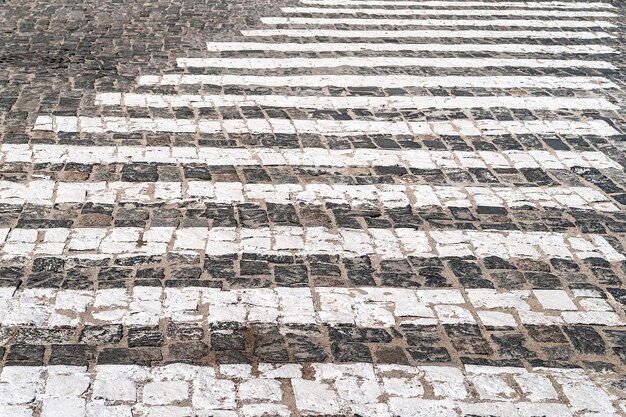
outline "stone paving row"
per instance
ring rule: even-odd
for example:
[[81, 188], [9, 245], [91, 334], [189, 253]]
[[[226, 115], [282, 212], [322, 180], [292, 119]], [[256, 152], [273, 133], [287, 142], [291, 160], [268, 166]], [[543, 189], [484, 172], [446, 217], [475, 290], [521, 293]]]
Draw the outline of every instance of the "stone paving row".
[[189, 415], [229, 417], [241, 415], [252, 416], [290, 416], [294, 410], [303, 415], [340, 415], [345, 414], [387, 416], [400, 415], [433, 415], [450, 416], [483, 414], [485, 410], [497, 416], [533, 416], [543, 413], [553, 416], [570, 416], [583, 410], [589, 410], [596, 415], [616, 415], [612, 401], [614, 395], [583, 371], [542, 368], [532, 371], [511, 367], [467, 366], [465, 375], [453, 367], [392, 365], [359, 363], [347, 365], [315, 363], [306, 366], [260, 363], [256, 366], [231, 364], [212, 367], [181, 364], [151, 367], [132, 365], [100, 365], [89, 371], [80, 366], [6, 367], [0, 377], [4, 387], [19, 394], [5, 400], [7, 410], [19, 417], [31, 415], [29, 406], [34, 400], [44, 417], [62, 415], [69, 416], [121, 416], [142, 415], [185, 416]]
[[160, 255], [166, 252], [176, 254], [236, 255], [240, 253], [270, 257], [320, 255], [356, 256], [373, 255], [381, 259], [423, 258], [456, 256], [481, 258], [495, 256], [507, 260], [511, 258], [528, 258], [532, 259], [551, 258], [575, 259], [600, 258], [610, 262], [624, 261], [626, 257], [617, 251], [604, 237], [595, 234], [577, 235], [542, 232], [452, 230], [448, 231], [419, 231], [412, 228], [369, 228], [365, 230], [337, 228], [333, 234], [323, 227], [276, 226], [271, 228], [197, 227], [180, 228], [168, 227], [155, 227], [147, 229], [120, 226], [111, 230], [100, 228], [0, 229], [0, 238], [4, 243], [0, 248], [0, 258], [7, 259], [37, 255], [56, 255], [62, 259], [74, 257], [93, 259], [108, 258], [114, 256], [124, 257]]
[[431, 288], [448, 287], [457, 283], [469, 288], [497, 288], [507, 290], [535, 288], [606, 288], [622, 305], [624, 291], [619, 288], [623, 269], [600, 258], [588, 258], [582, 265], [567, 259], [553, 258], [546, 262], [526, 258], [508, 261], [498, 257], [490, 257], [479, 260], [455, 258], [410, 258], [406, 260], [383, 260], [366, 256], [342, 258], [338, 256], [320, 255], [301, 257], [284, 255], [271, 257], [252, 254], [213, 256], [202, 256], [187, 253], [164, 256], [138, 256], [113, 258], [81, 256], [65, 259], [47, 256], [36, 256], [30, 259], [16, 258], [14, 263], [6, 262], [2, 272], [2, 286], [15, 287], [22, 285], [27, 288], [66, 288], [70, 289], [117, 288], [133, 283], [146, 286], [236, 288], [262, 288], [274, 285], [285, 287], [304, 287], [312, 283], [319, 286], [373, 286], [419, 288], [423, 286]]
[[[95, 364], [129, 365], [141, 364], [146, 366], [181, 362], [201, 365], [222, 364], [246, 364], [265, 361], [283, 364], [291, 363], [304, 364], [317, 361], [332, 363], [386, 363], [410, 365], [439, 365], [459, 368], [474, 364], [515, 367], [519, 369], [542, 367], [562, 370], [583, 368], [616, 379], [615, 389], [619, 390], [619, 364], [625, 356], [624, 328], [582, 325], [526, 325], [515, 328], [504, 326], [483, 328], [470, 324], [404, 324], [400, 326], [370, 328], [352, 325], [283, 325], [256, 323], [222, 323], [178, 322], [163, 318], [158, 325], [150, 326], [115, 324], [86, 325], [82, 327], [38, 327], [34, 325], [8, 326], [2, 331], [3, 352], [8, 367], [23, 366], [64, 365], [91, 367]], [[603, 355], [604, 361], [599, 363], [589, 358]], [[498, 355], [498, 360], [484, 359]]]
[[471, 208], [476, 207], [500, 207], [512, 210], [519, 209], [554, 209], [595, 210], [603, 212], [619, 212], [620, 208], [606, 195], [590, 187], [558, 187], [544, 188], [535, 186], [519, 187], [468, 187], [417, 185], [374, 184], [370, 185], [294, 184], [245, 184], [238, 182], [227, 182], [191, 181], [187, 183], [171, 182], [95, 182], [57, 182], [49, 180], [33, 180], [26, 184], [9, 181], [0, 181], [0, 201], [7, 205], [21, 205], [27, 203], [41, 205], [98, 203], [102, 205], [120, 202], [156, 204], [182, 200], [204, 203], [214, 202], [218, 204], [239, 203], [260, 203], [264, 201], [277, 204], [288, 204], [293, 200], [301, 204], [322, 206], [327, 203], [349, 205], [355, 209], [381, 206], [387, 208], [411, 206], [415, 210], [437, 207]]
[[7, 35], [0, 52], [0, 417], [280, 417], [284, 416], [479, 417], [626, 417], [626, 154], [623, 1], [355, 0], [210, 1], [96, 2], [6, 2], [1, 4], [0, 30]]
[[[73, 290], [34, 289], [16, 294], [13, 288], [3, 288], [0, 294], [5, 313], [0, 322], [5, 325], [46, 324], [53, 326], [102, 323], [118, 323], [140, 325], [157, 325], [161, 317], [184, 322], [206, 320], [199, 311], [208, 311], [208, 323], [219, 327], [224, 323], [279, 323], [288, 325], [307, 324], [354, 324], [365, 327], [389, 327], [397, 324], [475, 324], [480, 321], [486, 327], [516, 327], [518, 323], [532, 325], [586, 324], [618, 327], [626, 325], [619, 315], [620, 303], [613, 299], [607, 300], [602, 292], [587, 288], [574, 289], [572, 297], [564, 290], [539, 289], [530, 291], [521, 290], [502, 292], [490, 289], [466, 289], [467, 301], [459, 290], [418, 290], [399, 288], [379, 288], [363, 287], [358, 289], [325, 287], [319, 287], [312, 291], [305, 288], [292, 288], [225, 290], [206, 288], [166, 288], [136, 286], [130, 296], [125, 288], [98, 290], [94, 292]], [[509, 308], [514, 314], [491, 311]], [[83, 313], [90, 311], [92, 318], [80, 317]], [[33, 310], [37, 312], [37, 318], [29, 315]], [[472, 310], [476, 310], [477, 320], [472, 316]], [[319, 300], [317, 310], [313, 300]]]

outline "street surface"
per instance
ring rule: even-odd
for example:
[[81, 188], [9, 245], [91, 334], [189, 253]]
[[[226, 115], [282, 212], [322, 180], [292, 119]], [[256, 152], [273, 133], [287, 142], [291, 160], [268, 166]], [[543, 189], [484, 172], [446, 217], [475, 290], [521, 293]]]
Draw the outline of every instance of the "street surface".
[[0, 0], [0, 417], [233, 417], [334, 416], [389, 417], [626, 417], [626, 49], [624, 1], [360, 0], [186, 0], [122, 1]]

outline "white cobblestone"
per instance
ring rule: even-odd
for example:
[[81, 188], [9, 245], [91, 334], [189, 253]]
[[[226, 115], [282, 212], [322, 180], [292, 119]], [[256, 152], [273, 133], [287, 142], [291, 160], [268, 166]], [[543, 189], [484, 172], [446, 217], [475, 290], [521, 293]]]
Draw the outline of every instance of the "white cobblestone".
[[350, 256], [377, 255], [384, 259], [402, 259], [406, 257], [463, 256], [539, 259], [543, 257], [574, 258], [584, 259], [596, 256], [612, 262], [622, 261], [626, 258], [618, 252], [600, 235], [577, 235], [553, 232], [487, 231], [461, 230], [425, 231], [405, 228], [387, 229], [338, 229], [332, 232], [323, 227], [276, 226], [271, 228], [252, 229], [228, 227], [201, 228], [197, 227], [182, 228], [156, 227], [146, 230], [142, 228], [118, 227], [113, 229], [91, 228], [59, 229], [39, 229], [38, 233], [48, 236], [47, 240], [36, 242], [37, 236], [21, 232], [29, 229], [10, 229], [5, 242], [0, 242], [0, 257], [7, 259], [38, 254], [45, 254], [72, 257], [104, 258], [113, 256], [162, 255], [170, 243], [173, 248], [170, 252], [187, 252], [191, 250], [209, 255], [220, 255], [246, 253], [270, 255], [302, 255], [325, 254]]
[[[561, 109], [594, 109], [615, 110], [620, 108], [604, 99], [598, 98], [495, 96], [487, 97], [391, 96], [384, 97], [334, 96], [226, 95], [159, 95], [124, 93], [99, 93], [95, 100], [95, 105], [125, 105], [129, 107], [155, 107], [159, 108], [180, 107], [202, 107], [253, 106], [326, 109], [365, 108], [376, 110], [389, 109], [418, 109], [433, 108], [446, 109], [469, 108], [492, 108], [497, 107], [556, 110]], [[219, 58], [181, 58], [177, 60], [180, 67], [218, 66], [211, 63], [225, 61]], [[242, 60], [235, 59], [227, 61], [243, 62], [239, 66], [250, 68], [256, 68], [272, 66], [279, 67], [284, 60], [272, 60], [273, 65], [266, 60], [262, 60], [257, 67], [252, 64], [258, 60]], [[389, 58], [397, 66], [404, 64], [410, 66], [418, 65], [421, 58]], [[96, 119], [99, 123], [89, 130], [106, 128], [106, 120]], [[80, 118], [79, 122], [84, 131], [86, 124], [94, 120]], [[336, 65], [341, 65], [341, 58], [335, 58]], [[377, 60], [382, 64], [387, 65], [384, 60]], [[310, 66], [321, 61], [314, 60]]]
[[[588, 9], [614, 9], [616, 6], [606, 2], [592, 2], [594, 1], [582, 2], [552, 1], [527, 1], [521, 2], [503, 1], [498, 3], [498, 7], [529, 9], [542, 9], [565, 10]], [[425, 6], [429, 7], [436, 6], [445, 8], [450, 7], [470, 7], [490, 8], [494, 6], [493, 2], [478, 0], [394, 0], [394, 6]], [[388, 0], [301, 0], [301, 4], [316, 4], [350, 6], [360, 5], [375, 6], [389, 6]]]
[[151, 405], [165, 405], [180, 401], [184, 401], [188, 396], [188, 384], [183, 381], [163, 381], [159, 382], [154, 382], [146, 384], [143, 391], [143, 403]]
[[261, 17], [261, 22], [265, 24], [274, 25], [294, 24], [297, 25], [347, 25], [370, 26], [457, 26], [473, 26], [477, 27], [486, 26], [525, 27], [542, 28], [609, 27], [615, 27], [615, 25], [607, 21], [565, 20], [514, 19], [492, 19], [488, 20], [470, 19], [434, 19], [430, 18], [417, 20], [413, 19], [399, 18], [387, 18], [383, 19], [377, 18], [331, 17]]
[[[535, 291], [524, 290], [504, 291], [472, 289], [463, 291], [456, 289], [415, 289], [362, 287], [353, 289], [338, 287], [255, 289], [235, 289], [227, 291], [202, 287], [172, 288], [163, 289], [137, 286], [132, 293], [124, 289], [106, 289], [91, 291], [47, 289], [27, 289], [0, 293], [0, 302], [4, 307], [5, 315], [0, 317], [0, 325], [9, 326], [34, 324], [44, 326], [88, 324], [117, 323], [132, 325], [157, 325], [162, 317], [178, 322], [241, 323], [277, 323], [283, 325], [314, 324], [354, 324], [365, 327], [388, 327], [426, 319], [431, 323], [441, 322], [446, 324], [475, 323], [496, 327], [516, 327], [521, 324], [582, 324], [608, 326], [622, 326], [626, 324], [620, 314], [621, 307], [618, 301], [603, 300], [603, 309], [597, 310], [594, 303], [588, 311], [582, 301], [589, 299], [571, 296], [561, 290], [541, 290], [543, 299], [558, 299], [561, 305], [573, 306], [571, 310], [555, 309], [553, 305], [544, 306], [531, 300]], [[137, 315], [136, 296], [143, 291], [150, 292], [151, 301]], [[223, 372], [241, 373], [241, 379], [250, 374], [245, 365], [224, 365]], [[81, 300], [81, 308], [77, 310], [68, 309], [65, 301], [77, 295]], [[283, 372], [295, 372], [287, 367]], [[119, 383], [114, 390], [124, 385]]]
[[[327, 29], [308, 29], [263, 29], [241, 30], [242, 35], [249, 37], [271, 37], [278, 36], [312, 38], [323, 37], [348, 38], [391, 38], [395, 39], [406, 38], [448, 38], [453, 39], [457, 38], [464, 39], [482, 38], [497, 39], [608, 39], [615, 37], [607, 32], [579, 31], [519, 30], [455, 30], [349, 30]], [[462, 64], [470, 59], [460, 58], [457, 64], [449, 64], [445, 66], [465, 66]], [[489, 58], [483, 58], [479, 60], [485, 62]], [[433, 58], [442, 61], [445, 58]], [[482, 66], [488, 66], [484, 62]]]
[[[564, 77], [542, 76], [418, 76], [389, 74], [384, 76], [368, 75], [298, 75], [276, 76], [236, 75], [226, 74], [212, 75], [196, 74], [165, 74], [161, 76], [155, 75], [144, 75], [139, 78], [139, 85], [154, 85], [158, 86], [203, 84], [212, 85], [294, 86], [323, 87], [329, 85], [343, 87], [368, 87], [375, 86], [399, 88], [413, 86], [433, 88], [437, 87], [528, 88], [573, 88], [587, 90], [610, 88], [618, 88], [616, 84], [603, 77], [586, 77], [578, 76]], [[244, 43], [235, 42], [215, 45], [210, 44], [210, 49], [232, 49], [265, 48], [269, 46], [280, 50], [347, 51], [377, 50], [381, 47], [388, 51], [397, 49], [422, 51], [437, 50], [443, 47], [459, 51], [508, 52], [517, 49], [525, 53], [536, 52], [550, 54], [570, 53], [585, 54], [616, 53], [614, 49], [605, 45], [532, 45], [510, 44], [506, 45], [472, 44], [450, 45], [432, 44], [405, 44], [322, 43], [309, 43], [275, 44], [246, 42]], [[52, 129], [51, 123], [47, 128]]]
[[[216, 133], [225, 131], [231, 133], [255, 133], [318, 134], [336, 136], [350, 136], [356, 134], [443, 135], [460, 136], [472, 136], [506, 134], [594, 134], [606, 136], [620, 135], [618, 131], [602, 120], [576, 121], [556, 120], [514, 121], [481, 120], [473, 121], [460, 119], [443, 122], [399, 122], [354, 120], [346, 121], [322, 120], [250, 119], [245, 121], [232, 119], [220, 121], [202, 119], [182, 125], [171, 119], [128, 119], [116, 117], [97, 118], [68, 116], [38, 116], [33, 129], [46, 131], [98, 133], [111, 132], [126, 133], [140, 131], [155, 131], [189, 133]], [[96, 163], [100, 161], [125, 162], [129, 159], [150, 162], [202, 162], [201, 156], [215, 155], [219, 158], [232, 155], [235, 149], [217, 148], [151, 147], [147, 149], [128, 147], [100, 147], [49, 145], [36, 145], [32, 148], [17, 144], [1, 144], [0, 153], [10, 153], [9, 160], [16, 162], [26, 162], [34, 158], [37, 162], [49, 162], [63, 158], [66, 162]], [[300, 152], [292, 150], [273, 151], [266, 148], [256, 151], [248, 150], [275, 162], [263, 162], [268, 165], [282, 165]], [[411, 155], [433, 156], [446, 155], [448, 151], [410, 151]], [[385, 155], [391, 152], [378, 149], [374, 154]], [[251, 164], [249, 158], [240, 158], [237, 162]], [[310, 148], [305, 152], [320, 152], [319, 148]], [[337, 155], [346, 155], [346, 152], [332, 152]], [[559, 155], [568, 151], [554, 151]], [[236, 149], [239, 154], [244, 149]], [[490, 154], [498, 155], [495, 151]]]
[[[27, 203], [50, 205], [61, 203], [91, 203], [111, 204], [123, 202], [157, 202], [202, 201], [227, 204], [241, 202], [303, 203], [314, 205], [322, 205], [326, 203], [347, 204], [355, 207], [374, 206], [389, 208], [410, 206], [418, 210], [433, 207], [503, 207], [513, 209], [527, 207], [542, 209], [567, 209], [596, 210], [604, 212], [616, 212], [620, 210], [609, 198], [599, 191], [586, 187], [466, 187], [418, 185], [383, 185], [271, 184], [245, 184], [234, 182], [221, 182], [193, 181], [186, 183], [145, 183], [111, 182], [68, 183], [45, 180], [36, 180], [26, 184], [9, 181], [0, 181], [0, 202], [15, 205]], [[79, 194], [67, 191], [80, 189]]]
[[[26, 368], [7, 366], [0, 375], [0, 385], [9, 393], [0, 409], [0, 416], [32, 417], [36, 407], [42, 406], [42, 416], [128, 417], [132, 415], [167, 416], [288, 416], [297, 411], [300, 415], [341, 414], [353, 413], [366, 416], [459, 416], [459, 410], [497, 416], [529, 417], [538, 415], [561, 416], [586, 415], [612, 415], [617, 413], [617, 397], [601, 387], [617, 375], [605, 374], [587, 375], [584, 371], [575, 369], [541, 369], [530, 371], [520, 368], [472, 367], [467, 378], [459, 368], [442, 366], [375, 365], [362, 363], [343, 364], [311, 364], [315, 372], [315, 380], [303, 379], [292, 372], [260, 379], [249, 376], [243, 379], [218, 374], [212, 367], [180, 364], [150, 367], [131, 365], [101, 365], [81, 375], [92, 381], [109, 381], [108, 388], [125, 378], [133, 393], [142, 392], [142, 396], [117, 396], [106, 401], [95, 391], [70, 390], [59, 392], [60, 396], [33, 397], [27, 405], [19, 405], [21, 400], [16, 394], [26, 381], [36, 381], [39, 386], [52, 386], [51, 375], [68, 375], [69, 367]], [[250, 369], [254, 375], [264, 369], [292, 368], [299, 365], [282, 365], [261, 364]], [[294, 392], [296, 410], [291, 409], [286, 402], [285, 392]], [[563, 391], [565, 400], [556, 393]], [[423, 386], [431, 387], [432, 391], [426, 391]], [[236, 402], [236, 392], [241, 402]], [[514, 379], [517, 385], [508, 383]]]
[[[613, 17], [618, 16], [614, 13], [601, 11], [584, 10], [586, 11], [554, 10], [494, 9], [488, 7], [477, 9], [432, 9], [362, 8], [338, 8], [334, 7], [330, 8], [318, 7], [282, 7], [281, 11], [288, 14], [291, 13], [340, 14], [362, 14], [404, 16], [477, 16], [523, 16], [542, 17], [546, 16], [559, 17]], [[238, 49], [233, 44], [232, 49], [228, 49], [229, 45], [236, 42], [225, 42], [226, 46], [219, 42], [210, 42], [208, 47], [209, 51], [237, 50], [246, 50], [242, 48]], [[501, 52], [504, 52], [507, 45], [491, 45], [502, 47]], [[452, 45], [442, 45], [442, 47], [448, 47]], [[385, 50], [383, 45], [379, 50]], [[256, 48], [259, 49], [258, 42]]]

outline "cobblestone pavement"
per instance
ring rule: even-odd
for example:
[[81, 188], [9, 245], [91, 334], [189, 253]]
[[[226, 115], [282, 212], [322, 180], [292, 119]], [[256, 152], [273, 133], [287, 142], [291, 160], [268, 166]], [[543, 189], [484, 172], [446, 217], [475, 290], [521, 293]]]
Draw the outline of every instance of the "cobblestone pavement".
[[184, 0], [122, 1], [0, 0], [0, 417], [193, 417], [330, 416], [393, 417], [626, 417], [626, 106], [624, 1], [360, 0]]

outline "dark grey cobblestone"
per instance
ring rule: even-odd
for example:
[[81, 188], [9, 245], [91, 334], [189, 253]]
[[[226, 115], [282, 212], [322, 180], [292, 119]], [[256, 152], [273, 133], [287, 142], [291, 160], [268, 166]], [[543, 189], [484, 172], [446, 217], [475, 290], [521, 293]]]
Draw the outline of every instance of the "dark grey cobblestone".
[[[183, 206], [162, 203], [144, 204], [140, 203], [102, 204], [87, 203], [83, 204], [57, 204], [53, 207], [32, 205], [0, 205], [0, 227], [24, 229], [69, 228], [137, 227], [141, 228], [160, 227], [233, 227], [254, 228], [284, 226], [326, 226], [353, 229], [361, 229], [387, 227], [409, 227], [418, 230], [494, 230], [560, 232], [576, 231], [620, 237], [626, 229], [626, 216], [621, 212], [599, 212], [590, 210], [553, 208], [539, 209], [532, 207], [507, 208], [494, 206], [417, 208], [410, 207], [382, 208], [372, 205], [364, 207], [353, 207], [347, 204], [330, 203], [320, 206], [310, 206], [305, 204], [249, 203], [234, 204], [190, 203]], [[623, 194], [616, 194], [613, 199], [621, 205], [624, 201]]]
[[407, 325], [390, 328], [367, 328], [351, 326], [318, 326], [282, 327], [270, 325], [240, 326], [235, 323], [229, 328], [213, 328], [195, 323], [179, 323], [163, 320], [159, 326], [137, 327], [118, 325], [88, 325], [79, 329], [18, 327], [5, 328], [2, 333], [3, 353], [2, 362], [7, 365], [49, 365], [131, 364], [156, 365], [180, 360], [200, 364], [251, 363], [265, 362], [284, 363], [328, 362], [333, 363], [358, 362], [389, 363], [408, 365], [459, 363], [496, 364], [503, 366], [521, 366], [525, 364], [559, 366], [579, 366], [584, 368], [620, 371], [626, 366], [625, 331], [589, 326], [526, 326], [522, 329], [482, 328], [475, 325], [437, 325], [433, 326]]
[[600, 258], [590, 258], [582, 262], [559, 258], [542, 261], [526, 259], [508, 261], [498, 257], [490, 257], [482, 259], [453, 257], [440, 259], [410, 258], [403, 260], [382, 260], [368, 256], [346, 259], [329, 255], [307, 256], [268, 256], [254, 255], [194, 256], [173, 253], [165, 256], [144, 256], [91, 260], [40, 256], [27, 263], [20, 259], [6, 263], [0, 269], [0, 287], [87, 289], [125, 288], [135, 285], [180, 288], [197, 286], [223, 289], [285, 287], [366, 287], [371, 286], [409, 288], [444, 288], [461, 286], [467, 288], [495, 288], [501, 290], [580, 288], [598, 288], [609, 292], [626, 307], [626, 295], [621, 288], [626, 280], [626, 263], [612, 264]]

